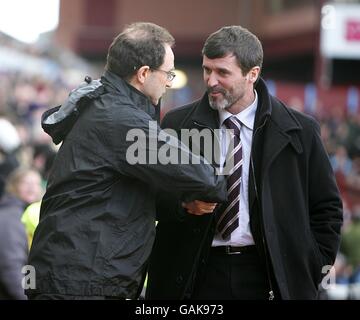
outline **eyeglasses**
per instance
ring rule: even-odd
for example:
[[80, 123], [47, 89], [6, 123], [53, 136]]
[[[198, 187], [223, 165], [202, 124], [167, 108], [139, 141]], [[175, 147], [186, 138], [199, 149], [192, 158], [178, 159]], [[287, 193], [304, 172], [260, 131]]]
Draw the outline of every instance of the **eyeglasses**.
[[167, 71], [159, 69], [151, 69], [155, 71], [160, 71], [166, 73], [167, 79], [169, 81], [173, 81], [176, 76], [175, 72], [171, 71]]

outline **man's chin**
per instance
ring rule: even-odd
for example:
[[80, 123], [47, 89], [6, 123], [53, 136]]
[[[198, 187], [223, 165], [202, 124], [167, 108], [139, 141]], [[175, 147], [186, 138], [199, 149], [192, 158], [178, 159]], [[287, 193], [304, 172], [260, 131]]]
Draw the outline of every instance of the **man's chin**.
[[227, 102], [225, 101], [220, 101], [222, 102], [216, 101], [215, 101], [209, 97], [209, 104], [212, 109], [220, 111], [226, 110], [229, 106]]
[[151, 101], [154, 106], [157, 107], [159, 105], [160, 101], [160, 99], [154, 100], [156, 99], [152, 99]]

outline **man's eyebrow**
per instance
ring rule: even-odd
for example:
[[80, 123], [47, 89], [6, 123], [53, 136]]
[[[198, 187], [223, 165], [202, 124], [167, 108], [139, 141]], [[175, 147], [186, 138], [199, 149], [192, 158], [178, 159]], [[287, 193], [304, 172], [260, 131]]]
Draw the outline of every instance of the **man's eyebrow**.
[[[230, 69], [222, 67], [219, 67], [212, 69], [218, 71], [216, 72], [230, 73], [231, 71]], [[211, 68], [205, 65], [202, 65], [202, 68], [205, 69], [210, 70]]]
[[222, 68], [220, 67], [215, 69], [218, 71], [220, 71], [225, 73], [229, 73], [230, 71], [230, 70], [226, 68]]

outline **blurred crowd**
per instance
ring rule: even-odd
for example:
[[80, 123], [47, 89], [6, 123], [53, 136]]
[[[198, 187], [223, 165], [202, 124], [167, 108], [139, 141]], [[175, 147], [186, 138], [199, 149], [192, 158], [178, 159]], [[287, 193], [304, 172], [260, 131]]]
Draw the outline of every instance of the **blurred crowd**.
[[321, 126], [321, 132], [322, 138], [329, 155], [331, 162], [343, 200], [344, 210], [344, 221], [340, 251], [336, 260], [334, 268], [336, 285], [332, 289], [327, 291], [331, 297], [338, 299], [360, 299], [360, 114], [348, 115], [340, 108], [335, 108], [318, 116]]
[[[19, 270], [26, 264], [28, 248], [38, 219], [39, 204], [45, 189], [47, 176], [53, 160], [56, 155], [56, 149], [49, 136], [42, 131], [40, 124], [41, 115], [48, 108], [63, 103], [71, 88], [61, 81], [45, 79], [38, 75], [32, 76], [18, 72], [0, 71], [0, 299], [24, 299], [23, 291], [20, 285]], [[329, 292], [328, 298], [340, 298], [347, 299], [359, 297], [348, 289], [354, 284], [360, 283], [360, 115], [347, 115], [343, 108], [326, 110], [315, 115], [321, 126], [321, 134], [335, 172], [344, 203], [344, 215], [343, 238], [340, 252], [335, 265], [336, 281], [337, 285], [344, 285], [347, 289], [340, 294], [338, 291]]]

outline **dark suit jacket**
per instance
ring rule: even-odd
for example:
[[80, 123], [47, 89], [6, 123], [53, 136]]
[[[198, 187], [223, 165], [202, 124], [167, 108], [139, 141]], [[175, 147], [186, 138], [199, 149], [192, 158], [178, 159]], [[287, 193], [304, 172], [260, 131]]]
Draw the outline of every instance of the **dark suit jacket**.
[[[264, 82], [260, 79], [256, 87], [259, 98], [255, 121], [249, 179], [249, 192], [250, 226], [257, 247], [269, 272], [269, 283], [276, 283], [283, 299], [316, 299], [318, 290], [318, 285], [325, 274], [324, 266], [333, 264], [340, 241], [340, 230], [342, 223], [342, 203], [330, 163], [321, 141], [319, 126], [316, 121], [308, 116], [288, 108], [280, 101], [269, 94]], [[147, 295], [148, 299], [181, 299], [190, 297], [195, 277], [206, 262], [207, 256], [215, 232], [214, 214], [196, 216], [184, 213], [179, 204], [180, 199], [163, 196], [158, 201], [158, 220], [157, 233], [149, 266]], [[210, 109], [206, 95], [200, 100], [169, 112], [163, 120], [162, 127], [178, 130], [182, 128], [219, 128], [218, 112]]]

